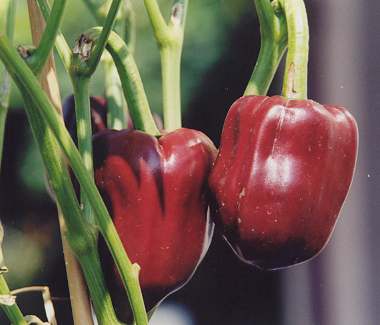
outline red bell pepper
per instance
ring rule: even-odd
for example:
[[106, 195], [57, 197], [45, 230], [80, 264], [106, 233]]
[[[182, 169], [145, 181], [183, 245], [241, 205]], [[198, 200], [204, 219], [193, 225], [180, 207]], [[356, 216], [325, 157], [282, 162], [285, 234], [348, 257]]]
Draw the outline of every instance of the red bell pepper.
[[287, 266], [309, 259], [321, 250], [326, 243], [335, 225], [338, 215], [351, 183], [357, 154], [357, 127], [355, 121], [348, 111], [342, 107], [322, 105], [310, 100], [287, 100], [282, 97], [247, 96], [237, 100], [231, 108], [225, 121], [219, 154], [210, 177], [210, 185], [218, 203], [219, 215], [225, 236], [237, 254], [246, 261], [262, 268], [271, 269]]
[[[327, 105], [323, 106], [307, 98], [307, 73], [309, 33], [306, 10], [302, 0], [293, 0], [274, 2], [256, 0], [261, 26], [262, 46], [261, 59], [256, 66], [245, 95], [262, 95], [266, 93], [280, 59], [283, 48], [281, 35], [287, 35], [288, 49], [283, 88], [284, 97], [248, 96], [238, 99], [231, 107], [226, 118], [221, 138], [221, 148], [208, 182], [217, 202], [217, 221], [226, 239], [240, 258], [249, 263], [264, 269], [273, 269], [290, 266], [315, 256], [326, 244], [331, 234], [351, 183], [357, 155], [358, 132], [355, 120], [345, 108]], [[263, 55], [268, 49], [268, 42], [273, 56]], [[282, 23], [286, 19], [286, 33], [282, 32]]]
[[[210, 169], [216, 154], [216, 149], [210, 140], [201, 132], [182, 128], [157, 138], [140, 131], [114, 131], [108, 130], [95, 135], [93, 144], [94, 152], [95, 180], [111, 214], [114, 223], [130, 259], [141, 267], [140, 282], [147, 310], [150, 310], [167, 295], [184, 285], [192, 275], [203, 256], [210, 242], [212, 230], [208, 215], [208, 198], [207, 181]], [[125, 295], [120, 281], [115, 281], [118, 277], [116, 268], [106, 267], [107, 278], [113, 278], [111, 292]], [[128, 313], [128, 299], [114, 299], [122, 313]], [[103, 253], [103, 259], [107, 258]]]

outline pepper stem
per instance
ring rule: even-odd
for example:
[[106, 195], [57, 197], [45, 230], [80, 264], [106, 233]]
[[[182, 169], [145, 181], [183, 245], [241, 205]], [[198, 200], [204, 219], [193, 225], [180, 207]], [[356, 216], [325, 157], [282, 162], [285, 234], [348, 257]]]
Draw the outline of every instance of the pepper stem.
[[[91, 177], [93, 177], [92, 141], [92, 136], [91, 113], [89, 94], [89, 85], [90, 79], [86, 77], [73, 76], [72, 80], [74, 92], [75, 104], [75, 108], [77, 127], [78, 149], [82, 157], [85, 166]], [[92, 224], [95, 223], [91, 207], [82, 188], [80, 191], [80, 195], [83, 213], [86, 219]]]
[[181, 127], [181, 86], [180, 82], [181, 60], [186, 19], [188, 4], [188, 0], [175, 0], [172, 8], [170, 20], [166, 24], [156, 0], [143, 0], [154, 32], [154, 35], [160, 50], [162, 73], [162, 81], [164, 126], [167, 131], [172, 131]]
[[309, 31], [307, 14], [304, 2], [303, 0], [278, 0], [285, 14], [286, 18], [288, 34], [288, 51], [284, 77], [282, 95], [290, 99], [307, 99], [307, 85], [308, 63], [309, 41]]
[[255, 4], [260, 26], [261, 43], [260, 50], [257, 62], [250, 80], [245, 91], [244, 95], [266, 95], [286, 49], [287, 45], [287, 33], [285, 17], [283, 12], [279, 6], [277, 1], [263, 0], [255, 0]]
[[[136, 129], [141, 130], [151, 135], [159, 136], [160, 132], [157, 127], [152, 116], [147, 96], [146, 95], [143, 83], [140, 76], [139, 71], [133, 56], [125, 42], [115, 33], [111, 31], [106, 47], [113, 59], [119, 74], [124, 94], [128, 104], [129, 111]], [[100, 34], [102, 29], [98, 27], [94, 27], [85, 33], [86, 37], [92, 40], [96, 41]]]

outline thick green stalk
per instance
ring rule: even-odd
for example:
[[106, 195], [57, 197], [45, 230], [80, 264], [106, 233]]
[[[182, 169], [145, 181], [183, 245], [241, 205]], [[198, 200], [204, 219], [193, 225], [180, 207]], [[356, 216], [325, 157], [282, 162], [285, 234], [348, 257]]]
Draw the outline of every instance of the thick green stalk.
[[162, 84], [163, 108], [164, 129], [169, 132], [181, 127], [182, 123], [181, 114], [181, 100], [180, 77], [181, 73], [180, 69], [181, 59], [181, 52], [180, 48], [175, 49], [167, 47], [163, 47], [160, 52], [161, 52]]
[[[63, 63], [66, 70], [68, 72], [71, 64], [71, 60], [72, 52], [65, 38], [59, 29], [57, 31], [55, 42], [55, 46], [60, 57]], [[47, 21], [49, 20], [50, 13], [50, 9], [49, 4], [46, 0], [37, 0], [39, 6], [42, 14], [46, 22]]]
[[131, 263], [126, 253], [106, 207], [96, 187], [93, 180], [89, 175], [83, 163], [79, 153], [58, 114], [53, 108], [49, 100], [41, 90], [36, 78], [28, 67], [18, 55], [16, 51], [11, 47], [6, 37], [0, 35], [0, 58], [4, 63], [13, 78], [17, 80], [18, 76], [23, 76], [21, 83], [33, 100], [33, 111], [40, 112], [43, 117], [46, 121], [54, 134], [71, 165], [81, 187], [85, 190], [95, 214], [98, 226], [109, 248], [127, 291], [131, 304], [132, 309], [137, 325], [147, 325], [147, 317], [141, 292], [138, 279], [139, 273], [139, 265]]
[[[138, 69], [132, 54], [125, 43], [116, 33], [112, 32], [108, 40], [107, 48], [113, 59], [119, 74], [123, 89], [128, 105], [129, 111], [136, 129], [141, 130], [152, 135], [160, 135], [151, 113], [148, 100], [144, 88]], [[92, 40], [96, 40], [98, 36], [101, 32], [101, 28], [95, 27], [86, 32], [85, 35]]]
[[117, 324], [121, 323], [114, 321], [117, 319], [113, 307], [112, 303], [109, 299], [101, 268], [96, 265], [98, 264], [91, 265], [85, 261], [92, 261], [97, 255], [97, 244], [95, 228], [85, 220], [84, 220], [72, 185], [70, 176], [64, 163], [60, 158], [61, 154], [58, 144], [53, 134], [43, 118], [33, 105], [33, 99], [28, 95], [21, 82], [17, 82], [25, 97], [26, 111], [35, 137], [38, 145], [49, 177], [50, 183], [56, 196], [57, 201], [64, 215], [66, 223], [67, 229], [65, 236], [68, 240], [70, 246], [80, 262], [90, 292], [102, 292], [101, 296], [91, 296], [93, 302], [96, 315], [100, 325]]
[[[83, 162], [89, 174], [93, 177], [93, 169], [92, 146], [92, 136], [91, 113], [89, 94], [89, 85], [90, 79], [86, 77], [83, 78], [80, 77], [76, 78], [72, 78], [73, 88], [74, 88], [75, 108], [77, 128], [78, 149], [82, 157]], [[82, 188], [81, 190], [81, 208], [86, 219], [92, 224], [94, 224], [94, 219], [91, 207]]]
[[[9, 306], [1, 303], [1, 307], [10, 321], [12, 325], [27, 325], [27, 323], [25, 320], [21, 311], [16, 304], [11, 305]], [[9, 295], [11, 294], [8, 286], [5, 280], [3, 275], [0, 275], [0, 295]]]
[[259, 55], [253, 73], [245, 91], [244, 95], [266, 95], [272, 82], [279, 65], [287, 47], [287, 30], [285, 18], [281, 9], [278, 5], [277, 1], [272, 2], [269, 0], [255, 0], [256, 9], [260, 25], [261, 45]]
[[185, 25], [187, 13], [188, 0], [178, 0], [174, 2], [170, 19], [166, 24], [156, 0], [143, 0], [153, 28], [154, 34], [160, 50], [162, 72], [163, 112], [165, 129], [169, 132], [181, 127], [181, 86], [180, 82], [181, 68], [181, 60]]
[[96, 265], [98, 264], [91, 265], [85, 261], [92, 261], [97, 255], [97, 248], [96, 229], [83, 218], [71, 181], [70, 176], [64, 163], [61, 159], [61, 151], [57, 142], [51, 130], [47, 125], [43, 117], [33, 106], [35, 104], [32, 98], [19, 80], [18, 84], [24, 95], [24, 100], [28, 117], [49, 177], [50, 183], [56, 196], [58, 204], [65, 218], [67, 229], [65, 236], [68, 240], [70, 246], [80, 262], [90, 293], [101, 291], [102, 295], [96, 296], [91, 296], [98, 321], [100, 325], [118, 324], [116, 315], [113, 308], [112, 302], [107, 297], [108, 293], [105, 285], [101, 268]]
[[55, 0], [49, 17], [47, 20], [45, 29], [42, 35], [41, 40], [37, 48], [29, 58], [28, 57], [29, 64], [35, 73], [40, 73], [46, 62], [54, 46], [57, 34], [59, 33], [59, 28], [62, 20], [65, 7], [66, 3], [66, 0]]
[[290, 99], [307, 99], [307, 85], [309, 41], [309, 31], [307, 14], [304, 2], [303, 0], [278, 0], [284, 12], [286, 17], [288, 36], [288, 50], [282, 92], [284, 96]]

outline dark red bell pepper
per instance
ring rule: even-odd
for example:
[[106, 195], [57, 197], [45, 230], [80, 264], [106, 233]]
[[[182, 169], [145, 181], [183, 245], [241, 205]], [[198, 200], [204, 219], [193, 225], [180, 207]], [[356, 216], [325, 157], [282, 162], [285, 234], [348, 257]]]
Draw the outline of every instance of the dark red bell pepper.
[[[185, 284], [194, 272], [210, 242], [212, 230], [208, 215], [209, 205], [207, 179], [216, 154], [216, 149], [210, 140], [201, 132], [182, 128], [157, 138], [140, 131], [114, 131], [108, 130], [95, 135], [93, 144], [95, 175], [96, 183], [106, 203], [120, 237], [131, 260], [141, 266], [140, 282], [147, 310], [150, 310], [167, 295]], [[114, 281], [118, 276], [115, 267], [110, 270], [106, 261], [105, 271], [111, 280], [111, 292], [125, 295], [120, 281]], [[128, 314], [128, 299], [113, 299], [121, 314]], [[106, 255], [102, 254], [105, 260]]]
[[220, 151], [210, 176], [209, 183], [218, 204], [218, 222], [222, 227], [226, 238], [240, 258], [263, 269], [276, 269], [304, 261], [316, 255], [326, 244], [331, 234], [351, 183], [356, 160], [358, 135], [356, 121], [345, 108], [327, 105], [323, 106], [311, 100], [288, 100], [283, 97], [246, 96], [236, 101], [231, 108], [226, 118], [221, 139]]

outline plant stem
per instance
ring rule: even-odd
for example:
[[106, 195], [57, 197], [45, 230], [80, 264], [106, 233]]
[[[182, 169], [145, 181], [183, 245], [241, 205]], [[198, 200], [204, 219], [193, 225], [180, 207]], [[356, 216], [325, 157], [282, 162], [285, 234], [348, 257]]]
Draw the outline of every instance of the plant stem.
[[[65, 236], [74, 252], [81, 264], [90, 292], [107, 291], [105, 286], [101, 269], [97, 268], [96, 265], [82, 264], [82, 259], [88, 259], [88, 256], [96, 256], [97, 252], [97, 242], [95, 228], [83, 218], [76, 197], [67, 169], [60, 157], [60, 152], [58, 145], [50, 128], [48, 128], [44, 119], [36, 109], [34, 101], [28, 94], [21, 82], [20, 88], [24, 90], [25, 104], [32, 129], [40, 149], [43, 160], [48, 173], [50, 182], [66, 221], [67, 231], [63, 230]], [[92, 296], [92, 299], [98, 320], [100, 325], [117, 324], [121, 323], [115, 322], [116, 316], [112, 304], [109, 300], [104, 300], [104, 296]], [[87, 316], [80, 314], [81, 321], [75, 320], [78, 325], [82, 325]], [[16, 83], [20, 84], [20, 81]], [[90, 268], [91, 270], [85, 269]]]
[[[71, 64], [71, 60], [72, 52], [65, 38], [59, 29], [57, 31], [55, 42], [55, 46], [60, 57], [67, 72], [69, 70]], [[50, 14], [50, 8], [48, 2], [45, 0], [37, 0], [39, 6], [42, 14], [46, 22], [47, 21], [48, 21]]]
[[[91, 113], [89, 94], [89, 85], [90, 79], [86, 77], [73, 77], [72, 81], [74, 89], [75, 108], [77, 127], [78, 149], [82, 157], [83, 163], [91, 177], [93, 177], [93, 169], [92, 146], [92, 136]], [[85, 217], [91, 224], [94, 224], [94, 220], [92, 210], [84, 191], [81, 188], [81, 200], [82, 210]]]
[[[1, 307], [10, 321], [12, 325], [27, 325], [27, 323], [25, 320], [21, 311], [16, 304], [9, 306], [2, 304], [1, 303]], [[3, 275], [0, 275], [0, 295], [11, 295], [9, 288], [7, 284]]]
[[[128, 105], [129, 111], [136, 129], [141, 130], [152, 135], [160, 135], [151, 113], [148, 100], [144, 88], [138, 69], [132, 54], [123, 40], [115, 33], [111, 32], [107, 45], [107, 49], [111, 55], [113, 59], [119, 74], [123, 89]], [[95, 27], [86, 32], [85, 35], [91, 39], [95, 40], [101, 32], [101, 28]]]
[[[135, 38], [135, 32], [134, 13], [131, 1], [127, 0], [122, 2], [120, 11], [115, 20], [114, 30], [127, 42], [128, 46], [134, 46]], [[99, 25], [103, 25], [106, 18], [107, 11], [104, 9], [108, 7], [112, 0], [103, 1], [91, 0], [83, 0], [83, 1]]]
[[32, 69], [36, 74], [40, 73], [48, 58], [55, 43], [57, 33], [58, 35], [60, 25], [63, 17], [64, 9], [66, 4], [66, 0], [61, 0], [59, 1], [54, 1], [54, 3], [48, 20], [47, 18], [46, 26], [42, 35], [40, 41], [36, 50], [35, 50], [30, 58], [28, 58], [29, 63]]
[[[66, 237], [67, 229], [65, 218], [59, 205], [57, 200], [58, 217], [60, 229], [69, 289], [71, 305], [74, 324], [79, 325], [93, 325], [92, 312], [85, 282], [79, 265], [70, 246]], [[56, 75], [53, 56], [51, 54], [47, 63], [40, 76], [40, 81], [43, 89], [47, 95], [53, 102], [55, 107], [60, 114], [62, 110], [61, 105], [61, 99], [58, 81]], [[42, 43], [40, 39], [44, 31], [45, 23], [40, 11], [34, 1], [28, 1], [33, 39], [34, 44]], [[65, 177], [62, 183], [68, 188], [68, 192], [72, 191], [72, 186], [71, 182], [67, 182]], [[61, 152], [57, 150], [58, 156], [53, 159], [63, 159]], [[53, 138], [50, 139], [51, 143], [56, 145]], [[71, 203], [76, 207], [78, 203], [75, 201]], [[64, 213], [68, 214], [73, 212], [64, 210]], [[45, 157], [45, 161], [50, 159], [52, 157]], [[47, 128], [44, 122], [43, 129]], [[65, 171], [67, 169], [66, 164], [64, 164]]]
[[184, 35], [184, 30], [187, 14], [188, 0], [178, 0], [174, 2], [170, 19], [168, 24], [164, 20], [156, 0], [143, 0], [149, 16], [156, 40], [160, 50], [162, 73], [163, 111], [165, 129], [169, 132], [181, 127], [181, 88], [180, 81], [181, 59]]
[[[87, 265], [85, 267], [85, 276], [89, 286], [90, 292], [94, 292], [99, 291], [103, 293], [101, 296], [94, 296], [93, 299], [95, 307], [95, 312], [99, 320], [100, 324], [118, 324], [117, 319], [110, 300], [103, 300], [104, 293], [108, 291], [105, 286], [101, 269], [95, 266]], [[68, 266], [68, 274], [69, 282], [73, 281], [78, 285], [74, 288], [70, 284], [71, 294], [72, 292], [71, 300], [73, 304], [73, 316], [76, 324], [92, 324], [92, 315], [89, 304], [86, 304], [87, 299], [85, 288], [80, 280], [81, 279], [81, 275], [76, 266], [75, 260], [71, 258], [69, 253], [66, 248], [65, 258], [72, 263]], [[88, 102], [88, 82], [85, 80], [78, 83], [76, 88], [79, 99], [78, 107], [86, 106], [86, 99]], [[92, 256], [97, 254], [97, 248], [96, 239], [92, 242], [88, 243], [88, 249], [83, 251], [74, 248], [75, 252], [80, 259], [84, 258], [88, 255]], [[76, 235], [72, 230], [72, 227], [68, 227], [69, 231], [65, 231], [63, 227], [63, 233], [70, 238], [71, 238], [70, 243], [73, 247], [73, 242], [77, 241], [80, 234]], [[87, 232], [91, 232], [95, 235], [95, 229], [88, 227]], [[90, 153], [90, 167], [92, 171], [92, 158]], [[82, 148], [83, 146], [83, 137], [80, 137]], [[65, 236], [62, 241], [65, 248]], [[69, 275], [73, 275], [75, 279], [70, 279]], [[89, 135], [91, 146], [91, 129]], [[80, 288], [84, 289], [83, 293], [79, 292]], [[81, 218], [81, 215], [77, 214], [76, 218]], [[78, 310], [79, 306], [81, 306], [82, 310]], [[66, 215], [71, 212], [65, 211]], [[83, 135], [80, 131], [79, 134]], [[74, 204], [78, 205], [75, 201]]]
[[244, 95], [266, 95], [272, 82], [279, 65], [287, 47], [287, 31], [285, 18], [282, 11], [278, 7], [278, 3], [267, 0], [255, 0], [256, 9], [260, 25], [261, 43], [260, 50], [257, 62], [250, 80], [245, 91]]
[[[58, 211], [58, 216], [60, 227], [64, 257], [68, 283], [73, 320], [75, 325], [94, 325], [91, 309], [91, 305], [87, 291], [87, 287], [83, 275], [81, 268], [66, 238], [66, 233], [67, 231], [63, 214], [60, 208]], [[101, 273], [99, 277], [103, 277]]]
[[126, 116], [126, 112], [123, 108], [126, 106], [123, 94], [123, 91], [120, 79], [117, 70], [111, 57], [104, 60], [105, 82], [105, 94], [107, 101], [107, 128], [117, 130], [127, 129]]
[[[45, 94], [40, 89], [37, 80], [28, 67], [18, 55], [16, 51], [11, 47], [6, 37], [0, 34], [0, 58], [3, 62], [14, 80], [17, 80], [19, 87], [25, 87], [25, 91], [30, 95], [34, 106], [27, 109], [31, 112], [40, 113], [51, 129], [70, 163], [81, 187], [85, 190], [95, 214], [98, 226], [109, 248], [127, 291], [131, 304], [132, 309], [137, 325], [147, 325], [147, 317], [141, 292], [138, 279], [139, 273], [139, 266], [136, 264], [132, 264], [127, 255], [110, 216], [104, 203], [95, 185], [93, 180], [89, 175], [81, 159], [80, 155], [57, 112], [52, 110], [52, 106]], [[23, 76], [22, 80], [18, 80], [19, 76]]]
[[308, 63], [309, 41], [309, 31], [307, 15], [305, 5], [303, 0], [278, 0], [285, 14], [286, 18], [288, 34], [288, 50], [282, 92], [284, 96], [290, 99], [307, 99], [307, 85]]
[[79, 260], [83, 270], [87, 283], [92, 283], [89, 287], [90, 294], [93, 298], [92, 300], [99, 324], [108, 325], [114, 325], [121, 324], [117, 318], [113, 308], [109, 308], [112, 306], [112, 302], [111, 297], [108, 291], [103, 277], [98, 275], [102, 274], [102, 270], [98, 253], [97, 249], [93, 249], [87, 253], [81, 256]]
[[79, 57], [79, 62], [72, 65], [75, 74], [85, 76], [90, 76], [94, 73], [104, 51], [106, 44], [115, 22], [116, 16], [119, 10], [121, 4], [121, 0], [113, 0], [109, 11], [104, 23], [101, 33], [94, 44], [89, 57], [84, 59]]
[[123, 8], [125, 25], [124, 27], [125, 31], [120, 35], [124, 35], [123, 37], [131, 53], [134, 53], [136, 41], [136, 21], [135, 12], [131, 1], [126, 1]]
[[[105, 96], [107, 100], [107, 128], [118, 130], [127, 128], [126, 116], [128, 111], [123, 93], [123, 89], [121, 83], [117, 70], [111, 56], [107, 55], [103, 61], [105, 76]], [[130, 52], [133, 54], [135, 45], [135, 17], [131, 1], [124, 1], [122, 5], [121, 18], [123, 18], [124, 26], [115, 25], [115, 30], [119, 31], [119, 35], [123, 35], [127, 46]]]
[[165, 130], [169, 132], [181, 127], [182, 123], [181, 116], [181, 105], [180, 107], [181, 100], [180, 77], [181, 71], [180, 73], [181, 55], [180, 50], [164, 47], [161, 50], [162, 83], [163, 109], [163, 114]]

